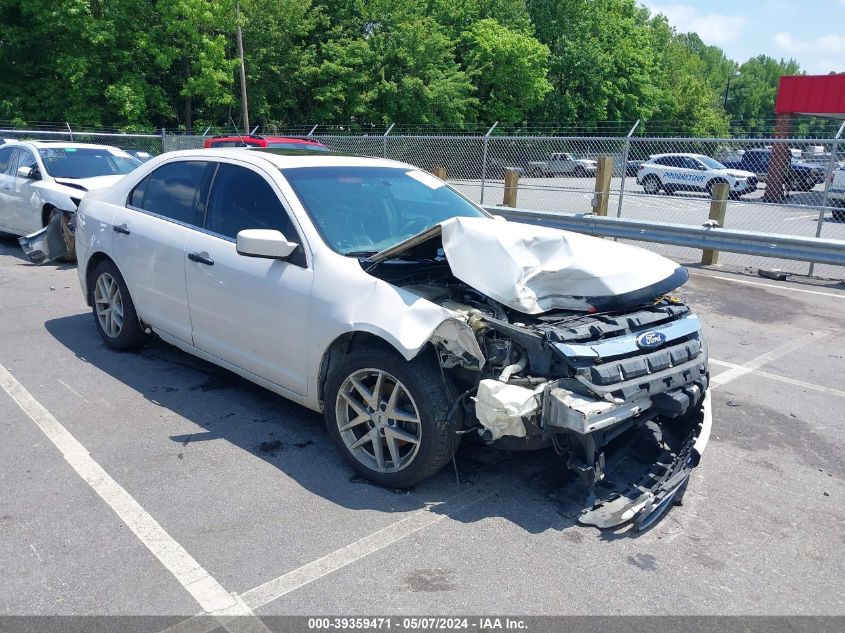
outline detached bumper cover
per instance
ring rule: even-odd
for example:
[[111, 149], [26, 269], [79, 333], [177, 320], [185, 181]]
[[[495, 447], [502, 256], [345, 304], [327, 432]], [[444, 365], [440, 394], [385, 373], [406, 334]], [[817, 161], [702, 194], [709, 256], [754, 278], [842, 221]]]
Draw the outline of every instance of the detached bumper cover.
[[637, 530], [644, 530], [660, 518], [667, 509], [684, 494], [692, 469], [698, 465], [709, 440], [712, 424], [711, 396], [709, 388], [705, 393], [700, 407], [692, 415], [692, 432], [674, 453], [672, 460], [667, 463], [659, 463], [638, 483], [597, 503], [581, 514], [578, 520], [582, 524], [605, 528], [617, 526], [632, 521]]
[[19, 238], [18, 242], [29, 260], [36, 265], [55, 260], [68, 252], [68, 246], [65, 240], [62, 223], [64, 213], [73, 216], [72, 212], [64, 211], [62, 214], [55, 214], [46, 227], [32, 234]]

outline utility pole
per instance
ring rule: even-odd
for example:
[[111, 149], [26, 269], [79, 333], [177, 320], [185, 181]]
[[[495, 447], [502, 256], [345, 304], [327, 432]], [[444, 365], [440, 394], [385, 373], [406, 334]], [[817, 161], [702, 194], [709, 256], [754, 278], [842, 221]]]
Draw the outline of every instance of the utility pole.
[[237, 29], [236, 33], [237, 45], [237, 49], [240, 62], [240, 76], [241, 98], [243, 125], [245, 132], [249, 133], [250, 126], [249, 121], [247, 95], [244, 58], [242, 35], [240, 23], [240, 2], [237, 2], [236, 8], [237, 16], [236, 14]]

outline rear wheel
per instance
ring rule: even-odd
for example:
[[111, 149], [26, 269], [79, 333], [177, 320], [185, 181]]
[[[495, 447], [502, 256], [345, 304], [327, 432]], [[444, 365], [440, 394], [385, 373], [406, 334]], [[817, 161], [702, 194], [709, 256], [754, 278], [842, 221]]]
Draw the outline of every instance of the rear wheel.
[[96, 267], [92, 275], [93, 285], [92, 290], [93, 298], [92, 307], [97, 329], [101, 337], [108, 346], [117, 350], [128, 350], [140, 347], [151, 337], [145, 333], [124, 280], [116, 265], [110, 260], [102, 260]]
[[658, 194], [662, 186], [660, 181], [658, 177], [652, 175], [648, 175], [643, 181], [643, 187], [646, 194], [654, 195]]
[[344, 458], [358, 474], [380, 485], [397, 488], [410, 487], [428, 478], [449, 462], [456, 447], [455, 422], [446, 418], [449, 408], [444, 383], [433, 359], [425, 356], [408, 362], [392, 349], [362, 349], [350, 354], [330, 376], [326, 385], [326, 421], [329, 434]]
[[833, 209], [832, 212], [832, 217], [834, 221], [839, 222], [845, 222], [845, 209]]
[[583, 178], [587, 176], [587, 172], [585, 168], [581, 166], [575, 167], [574, 174], [576, 177]]

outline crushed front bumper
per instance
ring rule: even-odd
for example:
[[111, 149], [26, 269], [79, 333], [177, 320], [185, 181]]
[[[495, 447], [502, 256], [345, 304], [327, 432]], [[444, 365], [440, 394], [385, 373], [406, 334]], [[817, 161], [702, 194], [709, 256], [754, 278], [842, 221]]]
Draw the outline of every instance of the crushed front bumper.
[[[708, 443], [712, 426], [711, 392], [707, 388], [700, 406], [686, 416], [684, 421], [690, 429], [688, 435], [679, 442], [665, 442], [665, 448], [655, 464], [636, 482], [602, 491], [598, 500], [578, 517], [580, 523], [601, 528], [609, 528], [631, 522], [637, 530], [644, 530], [657, 521], [672, 504], [681, 501], [693, 468], [697, 466]], [[607, 468], [607, 474], [613, 478], [613, 468]]]
[[60, 214], [55, 214], [45, 228], [24, 237], [20, 237], [18, 241], [24, 253], [31, 262], [37, 265], [57, 259], [70, 251], [64, 235], [63, 222], [66, 222], [72, 233], [73, 229], [74, 212], [64, 211]]

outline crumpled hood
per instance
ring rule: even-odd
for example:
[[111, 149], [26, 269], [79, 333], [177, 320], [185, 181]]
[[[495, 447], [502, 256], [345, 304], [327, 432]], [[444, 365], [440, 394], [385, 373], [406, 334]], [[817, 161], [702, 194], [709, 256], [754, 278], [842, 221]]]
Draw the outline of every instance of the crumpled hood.
[[576, 233], [521, 223], [480, 218], [455, 217], [440, 224], [444, 252], [454, 276], [493, 299], [522, 313], [537, 314], [555, 309], [592, 310], [620, 309], [652, 300], [682, 285], [689, 278], [686, 269], [666, 258], [641, 248]]
[[55, 178], [55, 183], [81, 191], [88, 191], [107, 188], [122, 179], [124, 176], [122, 173], [115, 175], [109, 175], [85, 178], [71, 179], [73, 178]]

